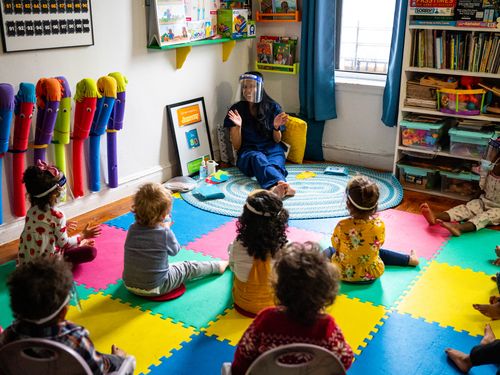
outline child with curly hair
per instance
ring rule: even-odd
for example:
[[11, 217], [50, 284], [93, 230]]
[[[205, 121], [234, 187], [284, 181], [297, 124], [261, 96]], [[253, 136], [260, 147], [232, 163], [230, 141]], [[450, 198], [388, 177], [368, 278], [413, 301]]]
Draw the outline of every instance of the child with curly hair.
[[330, 263], [322, 254], [318, 244], [310, 242], [290, 244], [278, 253], [275, 268], [277, 279], [274, 288], [279, 305], [275, 307], [270, 307], [260, 312], [241, 338], [237, 346], [231, 369], [233, 375], [245, 374], [250, 365], [263, 353], [279, 346], [295, 343], [305, 343], [320, 346], [332, 352], [339, 358], [345, 369], [349, 368], [353, 360], [353, 353], [332, 316], [325, 313], [325, 308], [333, 304], [339, 288], [337, 268]]
[[63, 344], [76, 351], [87, 363], [93, 374], [106, 374], [118, 370], [126, 357], [126, 352], [112, 345], [112, 354], [104, 354], [97, 351], [92, 342], [86, 329], [65, 319], [67, 313], [73, 285], [73, 277], [68, 264], [56, 258], [40, 257], [19, 266], [10, 276], [7, 283], [10, 295], [10, 304], [16, 320], [0, 335], [0, 348], [12, 342], [29, 338], [39, 338], [46, 339]]
[[346, 189], [346, 204], [351, 217], [340, 221], [335, 228], [331, 239], [332, 247], [325, 254], [341, 269], [341, 280], [351, 282], [362, 282], [367, 283], [372, 282], [381, 276], [385, 269], [385, 265], [410, 266], [417, 266], [419, 262], [418, 258], [412, 249], [409, 255], [381, 249], [385, 239], [385, 226], [382, 220], [373, 216], [377, 211], [379, 196], [379, 190], [377, 184], [364, 176], [359, 175], [352, 178], [348, 183]]
[[258, 190], [248, 196], [241, 215], [237, 222], [237, 238], [229, 247], [229, 266], [234, 273], [233, 294], [235, 309], [244, 315], [253, 317], [262, 309], [269, 306], [274, 306], [274, 294], [271, 284], [271, 271], [276, 253], [287, 243], [288, 211], [284, 208], [280, 197], [270, 191]]
[[178, 254], [181, 248], [171, 228], [172, 222], [165, 222], [171, 213], [173, 200], [169, 191], [158, 183], [147, 183], [140, 187], [134, 198], [133, 209], [136, 221], [128, 230], [125, 246], [123, 280], [126, 287], [131, 293], [146, 297], [157, 297], [168, 293], [178, 288], [186, 281], [212, 274], [223, 274], [228, 265], [228, 261], [186, 261], [169, 264], [169, 256], [174, 256]]
[[19, 249], [17, 261], [19, 265], [39, 257], [50, 257], [55, 256], [62, 257], [67, 261], [75, 264], [89, 262], [95, 258], [97, 250], [92, 239], [100, 235], [101, 231], [100, 227], [88, 224], [79, 235], [68, 237], [68, 229], [75, 230], [78, 224], [73, 221], [66, 221], [64, 214], [55, 207], [61, 196], [66, 180], [64, 174], [55, 167], [38, 160], [36, 165], [28, 167], [24, 173], [23, 178], [31, 206], [27, 213], [24, 228], [20, 238]]

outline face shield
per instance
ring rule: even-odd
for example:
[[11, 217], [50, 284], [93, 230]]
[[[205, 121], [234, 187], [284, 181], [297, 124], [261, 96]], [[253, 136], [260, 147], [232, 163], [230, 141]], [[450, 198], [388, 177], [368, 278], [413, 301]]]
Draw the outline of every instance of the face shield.
[[237, 92], [241, 94], [241, 99], [239, 100], [246, 101], [252, 103], [260, 103], [262, 99], [263, 95], [263, 80], [260, 76], [252, 74], [241, 74], [239, 81], [239, 88]]

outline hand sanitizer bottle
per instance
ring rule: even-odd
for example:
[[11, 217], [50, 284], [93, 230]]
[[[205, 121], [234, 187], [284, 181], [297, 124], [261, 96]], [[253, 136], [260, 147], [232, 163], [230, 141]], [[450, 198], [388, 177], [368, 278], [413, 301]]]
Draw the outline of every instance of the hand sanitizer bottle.
[[207, 167], [205, 159], [203, 158], [200, 166], [199, 173], [199, 178], [201, 182], [205, 182], [204, 181], [207, 176]]

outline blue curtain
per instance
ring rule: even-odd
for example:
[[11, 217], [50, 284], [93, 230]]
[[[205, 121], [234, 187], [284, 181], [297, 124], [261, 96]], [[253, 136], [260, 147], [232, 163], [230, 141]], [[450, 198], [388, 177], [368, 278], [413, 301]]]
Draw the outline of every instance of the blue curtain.
[[302, 18], [299, 84], [300, 111], [302, 115], [315, 120], [325, 120], [337, 118], [335, 99], [335, 35], [336, 1], [328, 0], [303, 0]]
[[398, 112], [401, 78], [403, 53], [408, 3], [408, 0], [396, 0], [391, 46], [386, 84], [383, 97], [383, 109], [382, 122], [389, 127], [393, 127], [397, 125]]

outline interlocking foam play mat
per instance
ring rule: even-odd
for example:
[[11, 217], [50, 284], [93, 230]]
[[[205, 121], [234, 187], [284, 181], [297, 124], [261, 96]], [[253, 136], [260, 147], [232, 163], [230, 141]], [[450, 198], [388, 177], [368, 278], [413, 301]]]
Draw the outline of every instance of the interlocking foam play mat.
[[[381, 210], [393, 207], [399, 204], [402, 199], [402, 188], [397, 179], [390, 173], [384, 173], [361, 167], [336, 165], [331, 166], [346, 168], [348, 175], [332, 175], [324, 173], [326, 164], [305, 164], [303, 165], [287, 165], [288, 174], [287, 179], [297, 192], [296, 196], [291, 199], [286, 199], [283, 204], [289, 211], [291, 219], [327, 218], [344, 216], [348, 215], [345, 205], [345, 190], [348, 180], [356, 174], [363, 174], [377, 182], [380, 190], [379, 209]], [[249, 193], [254, 190], [260, 188], [255, 178], [251, 179], [243, 174], [235, 167], [224, 170], [231, 175], [228, 181], [216, 185], [225, 195], [224, 199], [199, 200], [194, 191], [182, 194], [183, 198], [192, 205], [201, 209], [223, 215], [238, 217], [242, 210], [243, 205]]]
[[[500, 337], [500, 321], [491, 321], [471, 308], [471, 303], [487, 303], [489, 296], [497, 293], [495, 283], [489, 277], [499, 269], [491, 265], [495, 246], [500, 243], [500, 232], [485, 230], [450, 239], [446, 232], [429, 226], [421, 216], [395, 210], [381, 212], [387, 228], [386, 248], [407, 253], [414, 247], [422, 257], [418, 268], [388, 267], [383, 276], [372, 285], [343, 285], [335, 304], [327, 310], [336, 320], [355, 353], [355, 360], [348, 374], [459, 374], [447, 360], [443, 349], [450, 346], [466, 352], [480, 341], [486, 323], [490, 323], [496, 335]], [[114, 343], [137, 358], [136, 374], [219, 374], [222, 363], [231, 361], [239, 338], [252, 321], [234, 311], [231, 294], [232, 273], [228, 270], [225, 274], [187, 283], [187, 291], [181, 298], [167, 302], [154, 302], [142, 299], [127, 292], [122, 283], [123, 245], [127, 229], [134, 220], [130, 213], [103, 224], [103, 235], [97, 239], [98, 256], [94, 262], [80, 266], [74, 273], [83, 310], [71, 306], [68, 318], [88, 329], [98, 350], [108, 352]], [[227, 245], [235, 236], [235, 219], [197, 209], [180, 199], [175, 199], [173, 213], [174, 229], [184, 249], [170, 261], [227, 259]], [[338, 219], [290, 220], [290, 240], [316, 240], [326, 244]], [[13, 318], [8, 305], [8, 296], [5, 280], [14, 267], [14, 262], [0, 266], [0, 326], [8, 326]], [[472, 369], [471, 374], [495, 374], [496, 366], [483, 366]]]

